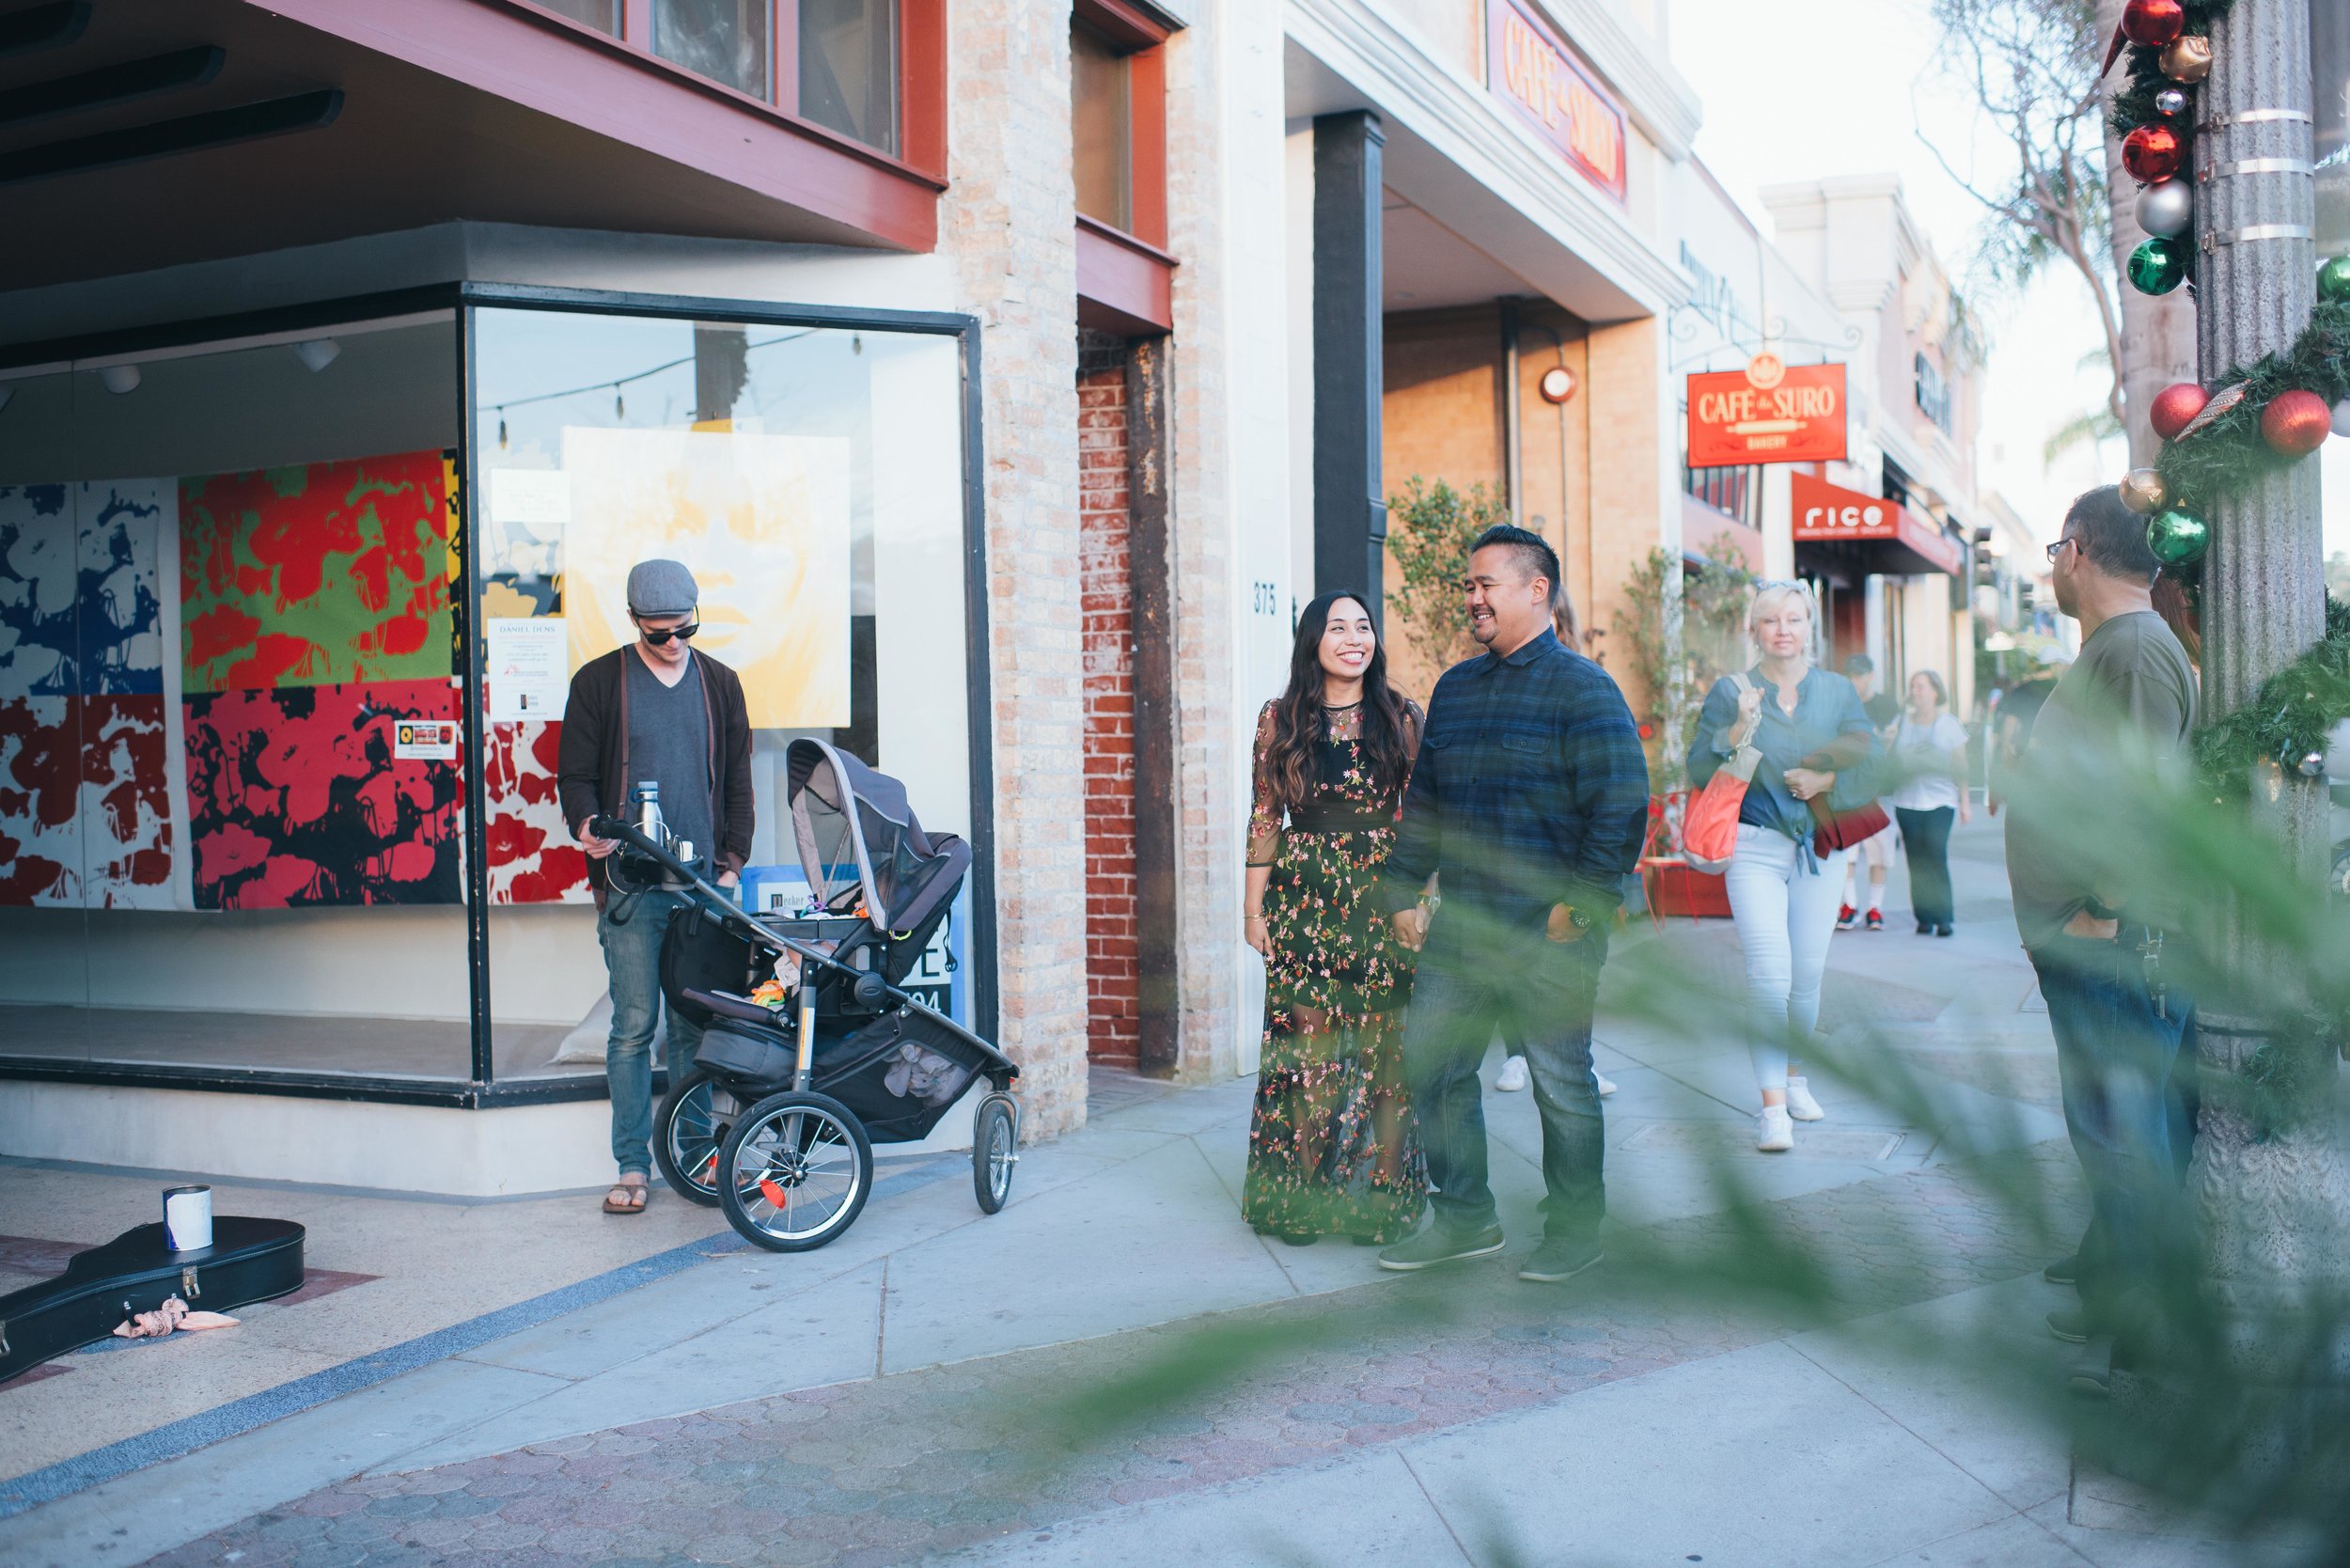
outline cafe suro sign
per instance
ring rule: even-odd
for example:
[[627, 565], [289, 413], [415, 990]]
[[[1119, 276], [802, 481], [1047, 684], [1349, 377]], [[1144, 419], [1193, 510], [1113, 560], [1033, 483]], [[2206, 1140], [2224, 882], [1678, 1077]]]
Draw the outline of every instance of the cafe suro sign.
[[1488, 0], [1488, 88], [1507, 102], [1585, 176], [1621, 201], [1625, 196], [1625, 117], [1545, 23], [1521, 0]]
[[1847, 458], [1845, 367], [1840, 363], [1790, 367], [1768, 352], [1756, 355], [1743, 370], [1692, 374], [1688, 380], [1688, 466], [1701, 468], [1777, 463], [1843, 461]]

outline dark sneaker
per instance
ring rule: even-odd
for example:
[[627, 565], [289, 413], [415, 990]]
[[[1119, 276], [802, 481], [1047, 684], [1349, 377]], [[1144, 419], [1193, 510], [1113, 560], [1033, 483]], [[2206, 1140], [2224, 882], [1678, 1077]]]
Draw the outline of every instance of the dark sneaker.
[[1529, 1255], [1518, 1274], [1519, 1279], [1540, 1283], [1558, 1283], [1569, 1280], [1603, 1261], [1605, 1254], [1596, 1242], [1550, 1239], [1543, 1242]]
[[1449, 1262], [1498, 1253], [1505, 1246], [1504, 1235], [1497, 1223], [1463, 1236], [1433, 1222], [1418, 1232], [1382, 1250], [1377, 1259], [1380, 1268], [1407, 1273]]
[[2087, 1313], [2084, 1309], [2072, 1309], [2054, 1311], [2047, 1315], [2046, 1325], [2050, 1332], [2058, 1339], [2068, 1343], [2086, 1344], [2092, 1336], [2093, 1328]]
[[1858, 913], [1855, 907], [1849, 904], [1844, 904], [1840, 907], [1836, 927], [1840, 931], [1847, 931], [1853, 929]]
[[2077, 1253], [2051, 1262], [2042, 1272], [2043, 1278], [2049, 1283], [2060, 1285], [2075, 1285], [2077, 1281], [2078, 1257]]
[[1871, 932], [1881, 932], [1885, 929], [1881, 912], [1872, 908], [1866, 915], [1866, 929]]
[[1954, 927], [1949, 923], [1941, 923], [1936, 926], [1935, 933], [1938, 938], [1948, 938], [1954, 935]]

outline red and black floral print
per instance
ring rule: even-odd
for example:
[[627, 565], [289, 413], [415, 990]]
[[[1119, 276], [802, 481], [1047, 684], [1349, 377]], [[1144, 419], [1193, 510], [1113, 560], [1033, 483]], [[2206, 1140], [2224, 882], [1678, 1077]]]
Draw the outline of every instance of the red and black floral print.
[[[1267, 703], [1259, 717], [1248, 861], [1271, 868], [1264, 907], [1270, 942], [1264, 1030], [1244, 1195], [1244, 1216], [1260, 1231], [1289, 1235], [1343, 1234], [1382, 1244], [1410, 1233], [1425, 1206], [1428, 1178], [1402, 1079], [1402, 1012], [1410, 994], [1412, 953], [1394, 941], [1375, 891], [1392, 845], [1401, 792], [1377, 792], [1360, 744], [1360, 707], [1331, 711], [1318, 755], [1320, 776], [1310, 800], [1284, 812], [1272, 787], [1268, 764], [1276, 705]], [[1407, 703], [1407, 747], [1416, 749], [1423, 715]]]

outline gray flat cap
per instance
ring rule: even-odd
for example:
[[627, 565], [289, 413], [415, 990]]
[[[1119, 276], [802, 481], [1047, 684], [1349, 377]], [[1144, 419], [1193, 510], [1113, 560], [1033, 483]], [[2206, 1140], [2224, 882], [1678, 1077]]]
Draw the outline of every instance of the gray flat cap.
[[627, 606], [637, 616], [662, 616], [692, 613], [698, 604], [697, 587], [688, 568], [676, 560], [656, 558], [638, 562], [629, 572], [626, 588]]

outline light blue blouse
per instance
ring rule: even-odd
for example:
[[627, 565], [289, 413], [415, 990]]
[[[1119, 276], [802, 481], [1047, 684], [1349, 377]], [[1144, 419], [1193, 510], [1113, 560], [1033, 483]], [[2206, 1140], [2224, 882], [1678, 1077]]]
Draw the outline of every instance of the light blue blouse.
[[[1784, 773], [1844, 735], [1862, 734], [1871, 737], [1870, 760], [1857, 767], [1841, 769], [1829, 802], [1840, 811], [1855, 809], [1876, 797], [1881, 746], [1856, 688], [1846, 676], [1814, 666], [1797, 683], [1795, 707], [1792, 715], [1782, 707], [1778, 687], [1764, 677], [1759, 664], [1747, 676], [1763, 697], [1755, 744], [1762, 758], [1749, 786], [1741, 821], [1767, 826], [1807, 842], [1815, 825], [1810, 808], [1794, 797], [1783, 779]], [[1724, 676], [1709, 690], [1686, 760], [1692, 788], [1701, 788], [1733, 753], [1720, 742], [1738, 715], [1739, 695], [1733, 680]]]

